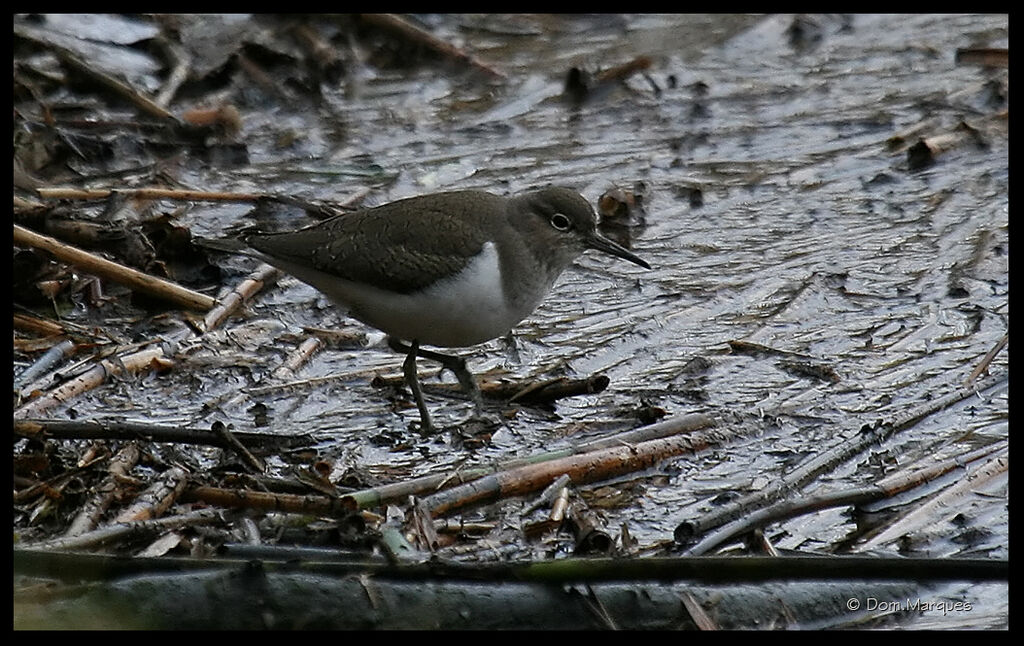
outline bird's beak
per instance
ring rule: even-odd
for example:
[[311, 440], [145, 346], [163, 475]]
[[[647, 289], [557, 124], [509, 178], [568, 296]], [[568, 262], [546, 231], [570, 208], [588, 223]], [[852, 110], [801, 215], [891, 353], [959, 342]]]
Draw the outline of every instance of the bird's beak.
[[587, 239], [587, 247], [627, 260], [647, 269], [651, 269], [651, 266], [644, 260], [618, 244], [594, 231], [592, 236]]

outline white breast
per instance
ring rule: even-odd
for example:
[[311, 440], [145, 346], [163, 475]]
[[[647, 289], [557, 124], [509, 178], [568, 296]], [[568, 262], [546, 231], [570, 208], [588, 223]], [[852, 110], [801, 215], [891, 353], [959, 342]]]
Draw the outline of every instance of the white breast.
[[320, 290], [355, 318], [388, 334], [407, 341], [418, 340], [421, 344], [445, 347], [462, 347], [484, 342], [505, 334], [535, 308], [536, 302], [524, 304], [517, 308], [509, 307], [504, 291], [498, 253], [495, 244], [488, 241], [479, 254], [457, 275], [435, 283], [422, 292], [414, 294], [398, 294], [302, 268], [280, 265], [285, 270]]

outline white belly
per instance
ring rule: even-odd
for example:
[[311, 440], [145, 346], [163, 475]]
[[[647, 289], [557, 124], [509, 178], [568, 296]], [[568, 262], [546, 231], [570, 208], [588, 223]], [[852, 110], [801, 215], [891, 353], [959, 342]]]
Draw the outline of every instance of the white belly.
[[481, 343], [505, 334], [516, 324], [531, 313], [545, 293], [541, 293], [516, 307], [510, 307], [505, 296], [497, 251], [494, 243], [487, 243], [481, 252], [460, 274], [434, 284], [422, 292], [414, 294], [398, 294], [303, 269], [280, 265], [286, 270], [321, 291], [355, 318], [388, 334], [406, 341], [418, 340], [421, 344], [445, 347], [461, 347]]

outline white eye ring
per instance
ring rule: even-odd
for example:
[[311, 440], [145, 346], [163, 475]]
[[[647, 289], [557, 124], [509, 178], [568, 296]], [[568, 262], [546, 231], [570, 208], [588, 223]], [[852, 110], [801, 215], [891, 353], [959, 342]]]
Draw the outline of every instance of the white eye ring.
[[549, 221], [552, 227], [559, 231], [565, 232], [572, 228], [572, 223], [569, 217], [562, 213], [556, 212], [551, 217]]

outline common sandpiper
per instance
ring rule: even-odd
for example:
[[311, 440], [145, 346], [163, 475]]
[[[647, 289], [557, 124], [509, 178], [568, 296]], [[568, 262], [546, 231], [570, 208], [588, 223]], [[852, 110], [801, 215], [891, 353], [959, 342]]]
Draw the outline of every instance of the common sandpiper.
[[413, 197], [334, 217], [293, 232], [252, 234], [210, 245], [225, 250], [249, 253], [316, 288], [352, 317], [385, 333], [392, 350], [405, 354], [404, 377], [416, 401], [424, 433], [434, 430], [416, 373], [416, 356], [433, 359], [452, 371], [472, 399], [478, 416], [482, 415], [482, 399], [478, 385], [461, 358], [428, 350], [423, 345], [447, 348], [469, 347], [503, 335], [535, 310], [566, 268], [587, 249], [595, 249], [650, 269], [649, 263], [598, 232], [596, 214], [585, 198], [569, 188], [551, 187], [506, 197], [476, 190], [452, 191]]

